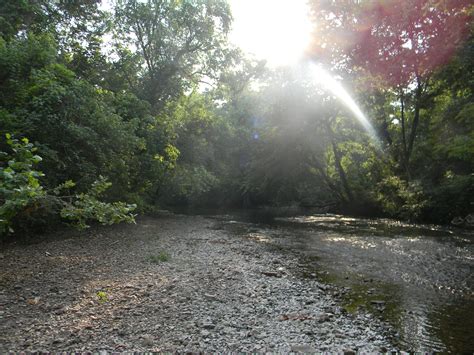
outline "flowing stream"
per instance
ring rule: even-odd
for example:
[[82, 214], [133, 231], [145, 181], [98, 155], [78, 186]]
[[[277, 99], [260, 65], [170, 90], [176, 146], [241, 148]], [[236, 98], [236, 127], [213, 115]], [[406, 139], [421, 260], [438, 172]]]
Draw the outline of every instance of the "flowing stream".
[[[447, 228], [438, 226], [406, 224], [392, 220], [351, 218], [334, 215], [317, 215], [261, 220], [256, 214], [247, 215], [226, 215], [223, 220], [233, 232], [243, 234], [251, 232], [260, 240], [284, 252], [295, 253], [295, 257], [301, 258], [305, 270], [301, 277], [316, 277], [328, 283], [339, 285], [342, 292], [341, 301], [347, 312], [355, 312], [365, 309], [377, 315], [393, 326], [399, 332], [399, 349], [409, 351], [442, 351], [456, 353], [474, 351], [474, 280], [473, 276], [474, 256], [474, 231]], [[240, 223], [245, 228], [231, 228]]]

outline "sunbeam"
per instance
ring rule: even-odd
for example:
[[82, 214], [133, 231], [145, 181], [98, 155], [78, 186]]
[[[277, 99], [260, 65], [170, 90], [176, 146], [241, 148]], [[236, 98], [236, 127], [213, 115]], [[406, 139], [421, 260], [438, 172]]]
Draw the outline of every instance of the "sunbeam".
[[379, 140], [375, 130], [370, 122], [355, 101], [339, 81], [338, 81], [320, 65], [310, 63], [310, 72], [314, 81], [325, 89], [329, 90], [335, 96], [353, 113], [356, 118], [377, 144], [379, 144]]

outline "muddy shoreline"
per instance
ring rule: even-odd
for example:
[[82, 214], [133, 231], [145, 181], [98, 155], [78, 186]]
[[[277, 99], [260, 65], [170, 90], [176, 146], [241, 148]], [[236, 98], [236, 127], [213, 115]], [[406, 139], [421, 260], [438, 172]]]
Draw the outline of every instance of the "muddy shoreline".
[[123, 225], [94, 229], [78, 235], [74, 233], [58, 236], [30, 245], [5, 245], [0, 253], [0, 351], [201, 351], [280, 351], [284, 352], [339, 351], [386, 351], [394, 349], [394, 330], [367, 312], [347, 313], [341, 306], [338, 297], [344, 290], [322, 283], [319, 279], [303, 277], [303, 268], [298, 258], [268, 246], [254, 227], [239, 226], [243, 232], [236, 234], [223, 227], [219, 219], [200, 216], [169, 215], [156, 218], [142, 217], [136, 225]]

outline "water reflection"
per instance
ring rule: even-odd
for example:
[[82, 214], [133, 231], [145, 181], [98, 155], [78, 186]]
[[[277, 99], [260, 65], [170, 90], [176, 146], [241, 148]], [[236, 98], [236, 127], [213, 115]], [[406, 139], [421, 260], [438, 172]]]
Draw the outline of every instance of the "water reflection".
[[437, 308], [430, 312], [428, 316], [430, 324], [435, 324], [439, 326], [432, 327], [432, 330], [436, 335], [446, 346], [446, 350], [453, 353], [460, 353], [473, 352], [474, 346], [474, 338], [473, 334], [474, 324], [474, 315], [472, 307], [472, 298], [469, 303], [461, 299], [460, 299]]
[[[446, 228], [441, 226], [408, 224], [386, 219], [363, 219], [332, 215], [314, 215], [285, 218], [276, 218], [273, 223], [266, 220], [264, 225], [253, 222], [242, 224], [240, 232], [257, 238], [268, 245], [276, 245], [280, 250], [295, 251], [312, 270], [307, 274], [324, 276], [324, 281], [338, 284], [351, 290], [344, 297], [343, 302], [348, 311], [354, 312], [362, 308], [368, 309], [396, 326], [401, 336], [401, 349], [411, 351], [427, 351], [472, 352], [474, 348], [474, 323], [474, 285], [473, 274], [474, 236], [472, 231]], [[385, 303], [380, 307], [380, 300]], [[253, 233], [248, 233], [249, 227]]]
[[364, 249], [373, 248], [377, 246], [375, 243], [372, 243], [366, 240], [362, 240], [358, 238], [354, 237], [351, 238], [347, 237], [333, 236], [329, 236], [322, 239], [328, 242], [338, 242], [350, 244], [355, 247], [358, 247]]

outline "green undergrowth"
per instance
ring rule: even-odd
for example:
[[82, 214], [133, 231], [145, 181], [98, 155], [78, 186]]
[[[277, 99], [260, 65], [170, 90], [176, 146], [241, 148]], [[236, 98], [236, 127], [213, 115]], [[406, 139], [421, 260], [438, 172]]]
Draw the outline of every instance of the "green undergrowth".
[[145, 259], [149, 262], [154, 264], [158, 264], [163, 262], [167, 262], [170, 261], [171, 257], [170, 254], [164, 251], [162, 251], [158, 254], [154, 254], [150, 255]]

